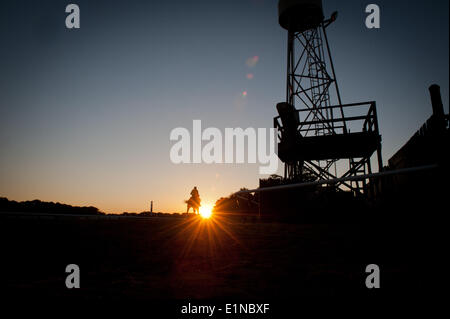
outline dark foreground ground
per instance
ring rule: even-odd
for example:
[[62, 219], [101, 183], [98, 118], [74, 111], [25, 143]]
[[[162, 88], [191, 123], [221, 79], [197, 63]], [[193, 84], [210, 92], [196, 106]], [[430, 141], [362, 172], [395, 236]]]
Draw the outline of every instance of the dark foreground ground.
[[[432, 254], [421, 237], [425, 230], [423, 225], [403, 227], [398, 225], [385, 226], [369, 225], [308, 225], [268, 222], [243, 222], [217, 216], [209, 221], [198, 218], [165, 218], [106, 220], [95, 220], [75, 218], [56, 219], [0, 218], [1, 278], [2, 293], [17, 297], [111, 299], [214, 299], [251, 300], [294, 299], [301, 295], [354, 296], [370, 296], [375, 293], [386, 293], [394, 296], [422, 294], [427, 285], [428, 274], [424, 264], [432, 263]], [[365, 266], [376, 263], [381, 269], [381, 290], [367, 290], [365, 284]], [[81, 269], [81, 289], [67, 289], [65, 285], [65, 266], [76, 263]]]

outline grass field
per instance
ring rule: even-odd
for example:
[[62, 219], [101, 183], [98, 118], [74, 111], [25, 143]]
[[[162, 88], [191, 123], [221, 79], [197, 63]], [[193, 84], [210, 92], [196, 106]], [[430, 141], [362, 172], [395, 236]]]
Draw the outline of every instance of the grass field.
[[[411, 284], [408, 278], [417, 268], [410, 263], [420, 252], [420, 247], [410, 240], [415, 230], [399, 233], [397, 228], [383, 229], [361, 225], [308, 225], [268, 222], [245, 222], [233, 221], [225, 217], [216, 216], [208, 220], [197, 218], [163, 218], [106, 220], [81, 220], [77, 218], [33, 220], [16, 218], [10, 219], [0, 218], [0, 232], [2, 259], [2, 291], [12, 295], [30, 295], [54, 297], [78, 297], [92, 299], [174, 299], [219, 299], [223, 298], [260, 299], [294, 298], [301, 295], [336, 295], [349, 294], [356, 295], [371, 293], [365, 286], [365, 267], [373, 262], [380, 266], [382, 274], [382, 285], [386, 291], [395, 292], [421, 288], [417, 283]], [[81, 272], [81, 289], [68, 290], [65, 286], [65, 266], [73, 263], [79, 265]]]

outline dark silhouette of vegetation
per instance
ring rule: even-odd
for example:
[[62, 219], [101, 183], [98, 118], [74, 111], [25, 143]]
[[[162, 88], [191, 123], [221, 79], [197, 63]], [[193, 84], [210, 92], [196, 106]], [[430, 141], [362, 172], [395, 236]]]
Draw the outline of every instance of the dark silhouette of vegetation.
[[[216, 201], [214, 209], [215, 212], [230, 213], [242, 213], [255, 214], [259, 213], [259, 205], [258, 207], [260, 193], [252, 194], [248, 193], [242, 194], [237, 195], [236, 192], [227, 197], [222, 197]], [[274, 174], [265, 179], [260, 179], [260, 188], [272, 187], [277, 186], [283, 185], [287, 183], [285, 179], [281, 176]], [[302, 182], [308, 182], [317, 180], [317, 176], [312, 175], [306, 168], [302, 174]], [[247, 188], [242, 188], [238, 191], [243, 191], [248, 190]], [[279, 201], [274, 197], [274, 204]], [[290, 180], [289, 183], [298, 182]]]
[[167, 217], [172, 218], [187, 217], [188, 214], [184, 213], [175, 213], [177, 212], [172, 213], [156, 212], [145, 211], [143, 212], [138, 213], [132, 212], [124, 212], [120, 214], [112, 214], [116, 216], [133, 217], [147, 218], [152, 217]]
[[[254, 195], [255, 194], [248, 194], [236, 195], [236, 192], [227, 197], [222, 197], [216, 201], [214, 208], [214, 212], [231, 213], [258, 213], [258, 194]], [[243, 191], [247, 190], [246, 188], [242, 188], [238, 191]]]
[[104, 214], [98, 210], [98, 208], [92, 206], [86, 207], [73, 206], [65, 204], [50, 202], [45, 202], [38, 200], [18, 202], [2, 197], [0, 197], [0, 213], [35, 213], [58, 214], [71, 214], [94, 215]]

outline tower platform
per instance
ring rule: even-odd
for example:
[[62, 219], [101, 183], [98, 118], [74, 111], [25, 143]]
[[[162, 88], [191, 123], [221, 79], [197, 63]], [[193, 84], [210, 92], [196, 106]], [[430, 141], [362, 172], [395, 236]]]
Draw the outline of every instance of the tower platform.
[[[365, 103], [350, 104], [339, 106], [334, 106], [328, 107], [328, 110], [339, 108], [347, 109], [359, 107], [368, 106], [368, 113], [358, 116], [353, 116], [330, 119], [321, 119], [300, 121], [302, 112], [311, 112], [311, 109], [296, 110], [291, 106], [285, 103], [280, 103], [277, 107], [281, 116], [274, 118], [274, 127], [278, 129], [279, 133], [278, 155], [281, 160], [286, 163], [300, 161], [310, 161], [340, 159], [363, 158], [369, 158], [376, 151], [380, 150], [381, 146], [381, 136], [378, 128], [375, 102], [367, 102]], [[326, 125], [325, 129], [321, 129], [321, 132], [326, 132], [329, 127], [329, 134], [315, 135], [311, 127], [319, 123]], [[347, 128], [352, 127], [356, 132], [344, 131], [344, 126], [340, 124], [345, 122]], [[355, 113], [354, 109], [351, 113]]]

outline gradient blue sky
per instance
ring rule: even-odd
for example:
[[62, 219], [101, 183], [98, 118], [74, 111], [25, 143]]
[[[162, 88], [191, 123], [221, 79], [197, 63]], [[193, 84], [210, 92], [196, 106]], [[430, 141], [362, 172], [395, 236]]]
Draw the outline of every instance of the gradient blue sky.
[[[169, 134], [174, 127], [192, 127], [192, 119], [201, 119], [204, 126], [225, 127], [271, 127], [276, 103], [284, 100], [286, 60], [286, 32], [277, 23], [277, 0], [177, 1], [85, 1], [75, 1], [81, 8], [81, 30], [66, 30], [64, 22], [66, 1], [33, 1], [13, 0], [0, 3], [0, 75], [0, 195], [16, 200], [40, 199], [78, 205], [93, 205], [106, 212], [139, 211], [148, 209], [150, 199], [155, 201], [155, 210], [172, 212], [184, 210], [183, 199], [187, 198], [192, 187], [197, 185], [205, 202], [211, 202], [244, 186], [252, 188], [258, 186], [258, 165], [173, 165], [169, 158], [170, 147]], [[448, 113], [449, 63], [449, 1], [351, 1], [323, 0], [326, 17], [337, 10], [340, 16], [328, 32], [343, 102], [348, 103], [373, 100], [377, 101], [385, 162], [432, 115], [427, 86], [434, 83], [441, 85], [445, 109]], [[376, 2], [381, 8], [381, 30], [370, 30], [365, 27], [365, 5]], [[259, 62], [251, 69], [244, 63], [251, 56], [259, 56]], [[252, 80], [245, 78], [249, 72], [255, 74]], [[242, 98], [244, 90], [249, 94]]]

